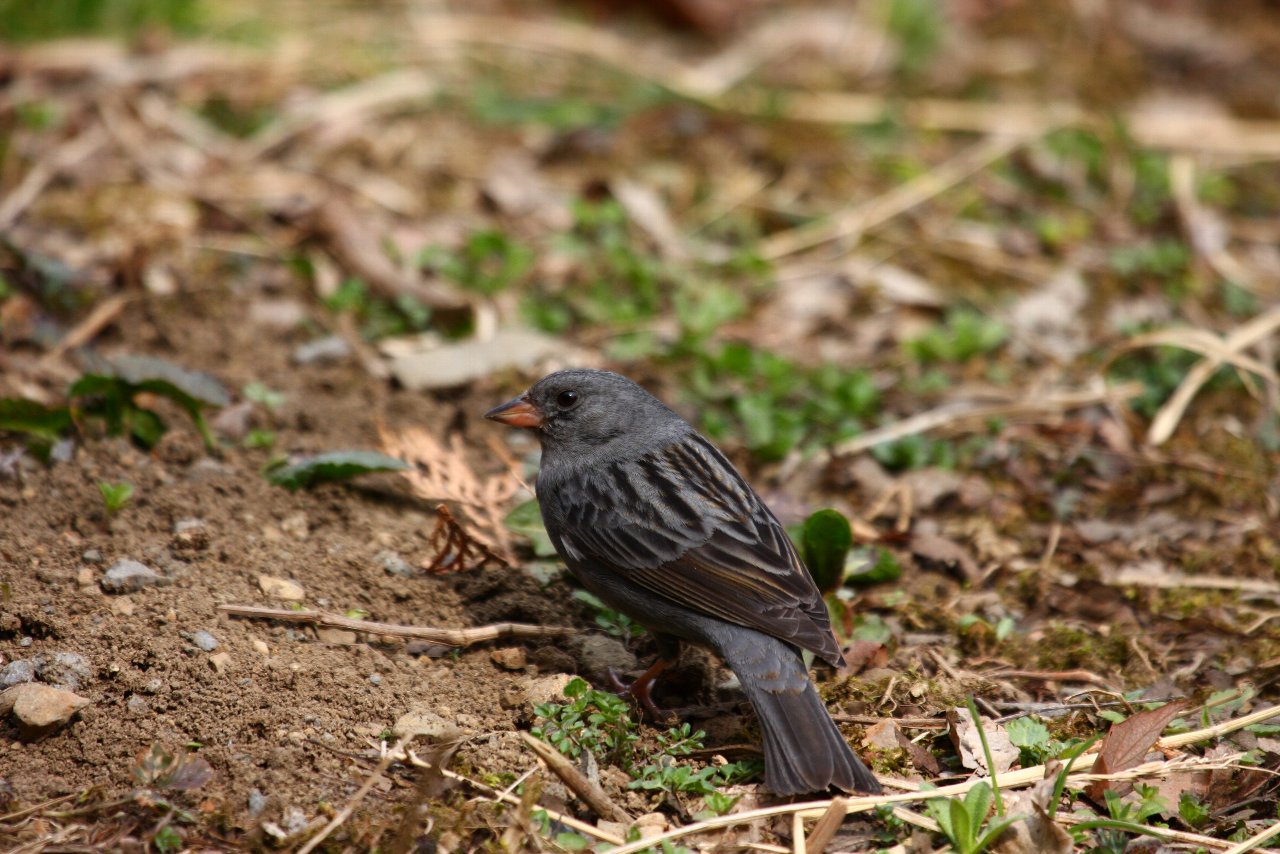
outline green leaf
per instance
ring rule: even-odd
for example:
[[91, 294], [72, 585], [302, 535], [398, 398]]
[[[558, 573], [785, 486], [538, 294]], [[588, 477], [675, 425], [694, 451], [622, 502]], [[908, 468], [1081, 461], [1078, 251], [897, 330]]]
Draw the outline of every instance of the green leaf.
[[359, 475], [373, 472], [406, 470], [410, 467], [401, 460], [379, 452], [363, 450], [349, 450], [330, 452], [307, 458], [293, 464], [273, 469], [265, 473], [266, 478], [273, 484], [295, 491], [301, 488], [309, 488], [321, 483], [346, 480]]
[[547, 532], [541, 516], [540, 507], [535, 498], [516, 506], [504, 519], [504, 524], [508, 529], [529, 539], [536, 557], [552, 557], [556, 555], [556, 551]]
[[974, 850], [973, 841], [974, 837], [973, 824], [965, 804], [958, 799], [951, 799], [948, 808], [952, 833], [950, 837], [952, 844], [963, 854], [969, 854]]
[[131, 498], [135, 492], [132, 484], [125, 481], [114, 483], [104, 481], [97, 484], [106, 509], [110, 513], [114, 513], [121, 509]]
[[852, 545], [852, 531], [848, 520], [838, 511], [831, 509], [822, 509], [810, 515], [804, 524], [801, 542], [804, 561], [820, 591], [827, 593], [839, 587], [843, 577], [846, 556]]
[[[902, 577], [902, 566], [894, 554], [885, 548], [877, 548], [875, 561], [868, 568], [846, 574], [845, 579], [849, 585], [865, 586], [896, 581]], [[857, 556], [865, 561], [865, 551]]]
[[969, 789], [964, 798], [964, 804], [966, 811], [973, 821], [974, 826], [980, 826], [986, 818], [991, 806], [993, 798], [993, 792], [990, 786], [985, 782], [981, 782]]
[[56, 440], [73, 425], [68, 407], [46, 407], [36, 401], [20, 398], [0, 398], [0, 432], [13, 432], [26, 434], [51, 443]]
[[134, 386], [168, 397], [188, 409], [204, 406], [222, 407], [230, 404], [230, 397], [219, 381], [207, 373], [189, 370], [164, 360], [152, 357], [127, 355], [113, 358], [109, 363], [114, 376]]
[[1039, 747], [1047, 744], [1051, 737], [1049, 730], [1043, 723], [1033, 717], [1021, 717], [1008, 721], [1005, 725], [1006, 732], [1012, 744], [1018, 747]]

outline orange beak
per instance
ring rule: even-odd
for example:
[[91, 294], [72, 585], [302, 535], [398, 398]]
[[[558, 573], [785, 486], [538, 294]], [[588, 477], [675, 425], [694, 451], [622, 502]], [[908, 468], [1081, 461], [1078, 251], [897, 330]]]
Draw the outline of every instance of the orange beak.
[[526, 396], [522, 395], [492, 409], [485, 413], [484, 417], [512, 427], [529, 428], [537, 428], [543, 425], [544, 417], [542, 412], [528, 400]]

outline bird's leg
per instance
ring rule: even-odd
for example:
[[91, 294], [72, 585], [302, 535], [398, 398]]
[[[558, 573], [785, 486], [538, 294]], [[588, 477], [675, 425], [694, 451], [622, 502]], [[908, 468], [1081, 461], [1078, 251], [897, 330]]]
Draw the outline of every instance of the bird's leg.
[[643, 674], [629, 684], [621, 679], [610, 667], [606, 673], [615, 690], [636, 702], [658, 722], [672, 722], [674, 714], [657, 706], [651, 696], [652, 684], [661, 673], [674, 662], [674, 658], [659, 657]]

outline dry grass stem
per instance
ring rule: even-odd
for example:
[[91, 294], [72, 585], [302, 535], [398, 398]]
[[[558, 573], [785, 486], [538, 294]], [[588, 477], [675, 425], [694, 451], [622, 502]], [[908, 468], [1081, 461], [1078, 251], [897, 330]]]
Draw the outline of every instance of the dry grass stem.
[[1226, 850], [1224, 854], [1244, 854], [1249, 851], [1264, 850], [1259, 848], [1262, 843], [1280, 836], [1280, 820], [1256, 835]]
[[[618, 836], [588, 823], [546, 807], [539, 807], [554, 821], [562, 823], [588, 836], [613, 845], [622, 845], [626, 841]], [[466, 784], [489, 797], [516, 807], [521, 805], [521, 800], [509, 792], [497, 790], [485, 784], [448, 769], [439, 769], [442, 776]], [[400, 759], [416, 767], [432, 767], [417, 756], [412, 750], [404, 750]]]
[[412, 626], [348, 618], [315, 610], [296, 610], [278, 609], [247, 605], [225, 604], [219, 606], [219, 610], [230, 615], [255, 619], [268, 619], [307, 624], [318, 627], [335, 628], [382, 636], [420, 639], [451, 646], [464, 647], [499, 639], [516, 638], [530, 639], [556, 637], [572, 634], [574, 630], [566, 627], [542, 626], [514, 623], [500, 623], [476, 628], [454, 629]]
[[[884, 427], [869, 431], [833, 447], [829, 456], [853, 455], [880, 444], [964, 422], [976, 421], [983, 422], [993, 418], [1040, 418], [1058, 416], [1069, 411], [1097, 405], [1117, 405], [1140, 394], [1142, 389], [1138, 383], [1126, 383], [1110, 387], [1053, 391], [1020, 400], [956, 400]], [[830, 458], [818, 454], [818, 461]]]
[[1168, 571], [1156, 571], [1140, 566], [1127, 566], [1106, 575], [1105, 583], [1114, 586], [1130, 586], [1163, 589], [1188, 589], [1223, 590], [1275, 596], [1280, 594], [1280, 583], [1263, 579], [1202, 575], [1192, 575]]
[[[807, 818], [820, 818], [830, 807], [831, 799], [769, 807], [731, 815], [717, 817], [670, 830], [661, 835], [615, 849], [611, 854], [631, 854], [692, 834], [780, 816], [799, 814]], [[1140, 776], [1157, 776], [1166, 770], [1204, 769], [1232, 764], [1223, 760], [1204, 760], [1197, 758], [1181, 758], [1148, 763], [1115, 775], [1093, 775], [1088, 773], [1097, 759], [1098, 753], [1087, 753], [1076, 760], [1070, 779], [1134, 779]], [[1213, 726], [1156, 741], [1156, 749], [1168, 750], [1212, 739], [1276, 717], [1280, 717], [1280, 706], [1272, 706], [1244, 716]], [[867, 811], [878, 807], [915, 802], [941, 797], [963, 796], [974, 786], [986, 780], [976, 778], [924, 792], [915, 792], [869, 797], [852, 797], [847, 799], [847, 811], [851, 813]], [[1033, 785], [1044, 779], [1047, 768], [1041, 765], [1000, 774], [1001, 789], [1018, 788]], [[1224, 847], [1229, 843], [1219, 842], [1217, 847]]]
[[412, 736], [404, 736], [398, 741], [393, 749], [386, 752], [362, 785], [324, 828], [299, 849], [297, 854], [308, 854], [318, 846], [335, 830], [348, 820], [356, 808], [365, 798]]
[[1273, 368], [1259, 361], [1242, 355], [1241, 351], [1256, 345], [1280, 329], [1280, 307], [1276, 307], [1243, 324], [1222, 339], [1203, 330], [1165, 330], [1138, 337], [1127, 343], [1124, 349], [1160, 345], [1175, 346], [1201, 353], [1205, 358], [1189, 370], [1173, 394], [1160, 408], [1148, 429], [1147, 440], [1153, 447], [1162, 444], [1172, 436], [1194, 397], [1223, 364], [1230, 364], [1260, 376], [1269, 383], [1274, 392], [1280, 381]]
[[832, 800], [830, 807], [819, 819], [808, 836], [806, 843], [816, 854], [821, 854], [838, 831], [847, 813], [846, 806], [846, 799], [842, 797], [837, 797]]
[[0, 202], [0, 233], [10, 228], [53, 180], [63, 172], [96, 153], [108, 141], [108, 134], [102, 126], [95, 125], [54, 148], [31, 168], [15, 188], [8, 192]]
[[767, 259], [775, 260], [836, 240], [844, 239], [856, 243], [862, 234], [946, 191], [1030, 141], [1030, 137], [1002, 134], [985, 139], [931, 170], [875, 198], [817, 222], [773, 235], [761, 244], [761, 256]]
[[899, 99], [881, 95], [828, 91], [809, 92], [751, 87], [725, 88], [741, 79], [707, 72], [713, 66], [684, 63], [673, 55], [596, 28], [565, 21], [539, 21], [503, 16], [433, 14], [416, 16], [413, 23], [422, 42], [437, 48], [466, 44], [575, 56], [657, 84], [680, 96], [714, 108], [749, 116], [836, 125], [862, 125], [882, 122], [887, 114], [898, 115], [907, 126], [928, 130], [1002, 135], [1016, 139], [1034, 138], [1066, 125], [1107, 129], [1119, 122], [1136, 145], [1155, 149], [1211, 153], [1259, 159], [1280, 158], [1280, 122], [1247, 120], [1226, 116], [1153, 113], [1132, 110], [1117, 117], [1094, 114], [1074, 104], [990, 103], [941, 99]]

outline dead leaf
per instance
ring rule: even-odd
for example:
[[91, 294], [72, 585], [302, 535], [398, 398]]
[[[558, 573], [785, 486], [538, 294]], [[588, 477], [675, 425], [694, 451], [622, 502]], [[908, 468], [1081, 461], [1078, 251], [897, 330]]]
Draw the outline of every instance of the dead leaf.
[[873, 667], [884, 667], [888, 662], [888, 652], [883, 644], [873, 641], [855, 639], [845, 646], [842, 652], [845, 668], [842, 672], [848, 675], [856, 675], [866, 669]]
[[435, 554], [424, 566], [427, 572], [435, 574], [477, 568], [491, 561], [506, 562], [467, 534], [466, 529], [459, 525], [445, 504], [439, 504], [436, 509], [437, 521], [428, 539], [429, 544]]
[[530, 370], [554, 354], [563, 352], [564, 346], [562, 342], [534, 330], [515, 327], [503, 327], [484, 339], [474, 338], [458, 342], [442, 343], [425, 336], [387, 339], [379, 343], [379, 351], [390, 359], [391, 373], [400, 384], [413, 391], [459, 387], [497, 372], [511, 370]]
[[1060, 768], [1058, 762], [1052, 762], [1046, 769], [1046, 777], [1030, 789], [1005, 793], [1006, 816], [1018, 819], [999, 838], [991, 850], [996, 854], [1070, 854], [1074, 849], [1073, 839], [1064, 827], [1053, 820], [1049, 813], [1052, 802], [1055, 779]]
[[[491, 554], [506, 563], [512, 560], [511, 537], [503, 522], [512, 499], [523, 486], [512, 466], [503, 472], [481, 478], [468, 464], [460, 434], [452, 435], [447, 446], [424, 429], [410, 428], [397, 434], [380, 427], [381, 446], [385, 452], [405, 461], [412, 467], [403, 473], [415, 495], [431, 502], [449, 502], [457, 506], [469, 523], [463, 535], [473, 537]], [[449, 532], [445, 529], [440, 545], [448, 541]]]
[[1089, 294], [1080, 271], [1075, 269], [1064, 269], [1037, 289], [1021, 297], [1008, 312], [1008, 323], [1013, 333], [1013, 353], [1020, 355], [1035, 352], [1046, 354], [1064, 364], [1071, 362], [1090, 345], [1085, 326], [1079, 315], [1088, 302]]
[[935, 777], [941, 775], [942, 767], [937, 757], [920, 745], [912, 740], [898, 728], [896, 735], [899, 747], [906, 751], [913, 765], [920, 774], [927, 777]]
[[1019, 749], [1013, 745], [1004, 727], [989, 721], [983, 721], [983, 729], [995, 769], [987, 767], [986, 757], [979, 732], [968, 709], [954, 706], [947, 711], [948, 732], [960, 756], [961, 764], [966, 768], [983, 771], [989, 776], [993, 773], [997, 775], [1008, 771], [1019, 756]]
[[[1168, 724], [1183, 711], [1188, 704], [1187, 700], [1176, 700], [1156, 709], [1140, 712], [1122, 722], [1111, 727], [1101, 745], [1098, 758], [1093, 767], [1093, 773], [1108, 774], [1126, 770], [1140, 764]], [[1106, 790], [1122, 795], [1132, 790], [1132, 784], [1126, 781], [1109, 781], [1102, 780], [1091, 783], [1085, 790], [1088, 797], [1098, 803], [1104, 802]]]
[[940, 535], [926, 532], [917, 532], [911, 537], [910, 550], [915, 556], [925, 562], [926, 566], [931, 563], [936, 564], [948, 570], [959, 570], [963, 578], [968, 581], [977, 581], [981, 576], [981, 570], [976, 561], [967, 549], [955, 542]]
[[867, 728], [863, 738], [862, 743], [865, 747], [883, 751], [895, 750], [899, 748], [898, 735], [901, 733], [897, 723], [891, 719], [886, 719]]

